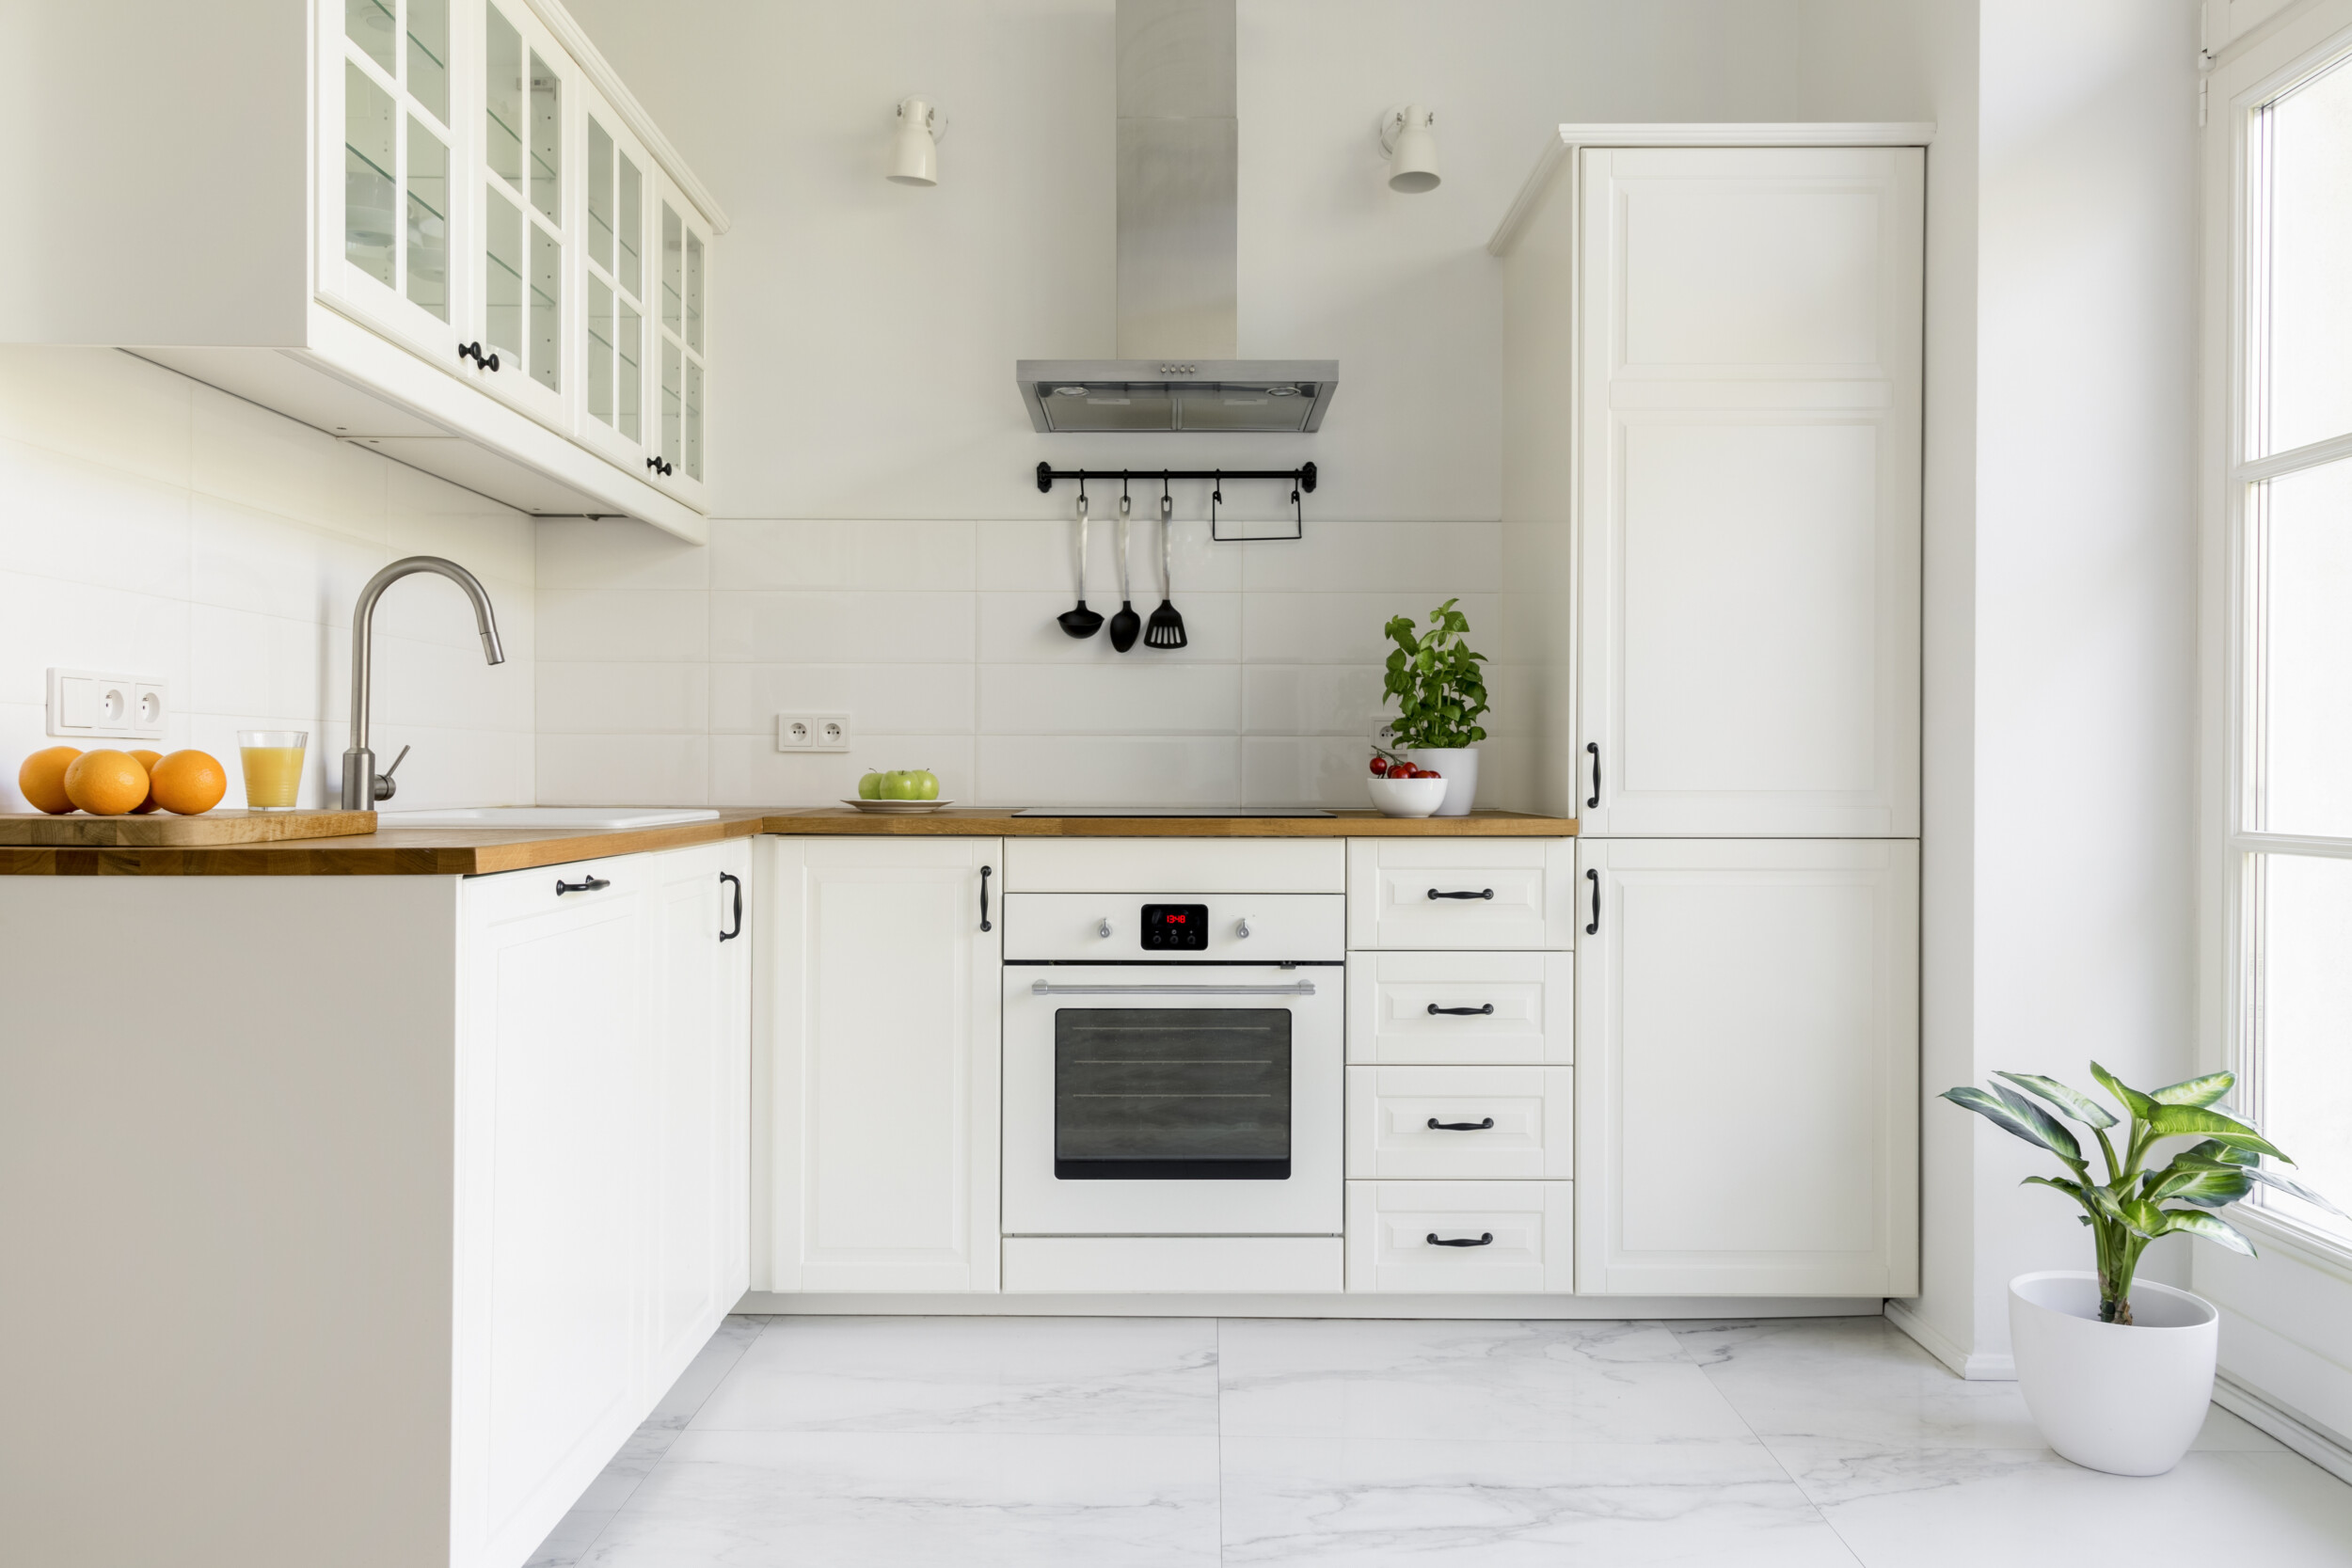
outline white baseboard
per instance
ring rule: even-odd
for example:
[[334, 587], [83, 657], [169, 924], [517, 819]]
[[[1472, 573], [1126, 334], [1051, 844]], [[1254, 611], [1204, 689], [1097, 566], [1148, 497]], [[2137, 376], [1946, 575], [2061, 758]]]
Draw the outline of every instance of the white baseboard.
[[2352, 1482], [2352, 1449], [2330, 1434], [2222, 1372], [2217, 1375], [2213, 1401], [2342, 1480]]
[[1882, 1306], [1876, 1298], [1740, 1298], [1631, 1296], [1394, 1294], [1050, 1295], [1040, 1294], [786, 1293], [753, 1291], [733, 1308], [736, 1313], [757, 1315], [1096, 1316], [1474, 1320], [1740, 1320], [1764, 1318], [1878, 1316]]
[[1889, 1321], [1963, 1379], [1970, 1381], [2015, 1381], [2016, 1375], [2013, 1357], [2007, 1354], [1967, 1353], [1925, 1321], [1902, 1300], [1889, 1298], [1884, 1305], [1884, 1315]]

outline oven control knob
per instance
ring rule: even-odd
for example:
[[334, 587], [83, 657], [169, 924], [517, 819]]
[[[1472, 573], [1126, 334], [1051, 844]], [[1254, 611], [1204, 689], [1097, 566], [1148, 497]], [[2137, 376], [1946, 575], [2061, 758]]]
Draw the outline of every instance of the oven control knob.
[[1098, 921], [1098, 936], [1103, 939], [1108, 939], [1113, 935], [1111, 926], [1107, 919], [1104, 918]]
[[1248, 919], [1244, 917], [1236, 922], [1235, 932], [1236, 938], [1246, 940], [1252, 934]]

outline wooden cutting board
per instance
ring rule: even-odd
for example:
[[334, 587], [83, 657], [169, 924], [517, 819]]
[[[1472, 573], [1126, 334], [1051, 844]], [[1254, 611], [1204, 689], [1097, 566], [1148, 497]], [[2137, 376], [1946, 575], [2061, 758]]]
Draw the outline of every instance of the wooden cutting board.
[[378, 820], [373, 811], [302, 810], [264, 812], [231, 809], [184, 816], [158, 812], [140, 816], [95, 816], [77, 813], [69, 815], [0, 814], [0, 846], [62, 847], [167, 847], [237, 845], [373, 833]]

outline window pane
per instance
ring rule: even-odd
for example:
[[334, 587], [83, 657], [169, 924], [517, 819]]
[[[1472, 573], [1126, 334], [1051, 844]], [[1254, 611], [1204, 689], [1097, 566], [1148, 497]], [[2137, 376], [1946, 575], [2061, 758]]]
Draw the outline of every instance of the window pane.
[[413, 118], [408, 122], [408, 154], [405, 252], [407, 298], [445, 322], [449, 319], [447, 198], [449, 155], [446, 148], [423, 122]]
[[587, 395], [589, 411], [593, 418], [610, 426], [614, 423], [613, 402], [613, 346], [614, 342], [613, 298], [610, 286], [593, 273], [587, 277], [588, 303], [588, 340]]
[[685, 303], [686, 324], [685, 336], [688, 347], [699, 354], [704, 351], [703, 318], [705, 247], [700, 235], [690, 230], [686, 237], [686, 281]]
[[616, 343], [617, 377], [616, 395], [617, 414], [615, 424], [620, 434], [633, 441], [641, 440], [641, 417], [644, 372], [642, 351], [642, 317], [634, 308], [624, 302], [619, 305]]
[[591, 260], [610, 273], [614, 269], [613, 238], [614, 224], [613, 170], [614, 147], [609, 132], [591, 115], [588, 125], [588, 241]]
[[561, 242], [534, 223], [529, 224], [532, 247], [531, 287], [529, 291], [531, 341], [530, 372], [532, 378], [551, 390], [560, 390], [561, 288], [562, 252]]
[[394, 19], [388, 0], [344, 0], [346, 37], [364, 51], [389, 76], [396, 76], [397, 69], [394, 43]]
[[2256, 583], [2261, 598], [2257, 638], [2254, 717], [2259, 768], [2255, 827], [2258, 831], [2310, 835], [2352, 835], [2352, 460], [2287, 475], [2257, 487], [2251, 499], [2257, 546]]
[[703, 478], [703, 429], [704, 420], [703, 398], [704, 372], [701, 364], [690, 359], [685, 366], [686, 375], [684, 449], [685, 454], [682, 466], [689, 476], [699, 481]]
[[[2298, 1164], [2287, 1174], [2345, 1209], [2352, 1209], [2352, 861], [2270, 855], [2258, 857], [2258, 1088], [2264, 1134]], [[2287, 1196], [2265, 1192], [2262, 1202], [2267, 1207], [2352, 1240], [2352, 1223]]]
[[485, 199], [485, 330], [491, 348], [505, 356], [510, 364], [520, 362], [523, 322], [523, 218], [519, 209], [498, 192], [490, 191]]
[[485, 158], [490, 169], [519, 188], [522, 178], [521, 135], [522, 116], [522, 47], [519, 33], [494, 6], [486, 8]]
[[2352, 70], [2342, 65], [2280, 99], [2269, 111], [2267, 155], [2269, 243], [2267, 350], [2268, 362], [2267, 440], [2258, 450], [2278, 452], [2352, 431]]
[[393, 231], [395, 223], [394, 124], [392, 101], [357, 64], [346, 62], [346, 255], [350, 262], [389, 287], [394, 280]]
[[408, 67], [407, 90], [427, 110], [446, 126], [450, 113], [448, 67], [450, 33], [449, 0], [408, 0]]
[[531, 152], [532, 164], [530, 198], [532, 206], [551, 220], [561, 222], [561, 126], [560, 82], [534, 51], [531, 55]]
[[619, 184], [616, 281], [630, 296], [642, 300], [644, 293], [642, 252], [643, 211], [643, 177], [633, 162], [625, 152], [619, 155]]
[[674, 464], [681, 460], [682, 388], [681, 353], [675, 341], [665, 339], [662, 343], [661, 382], [661, 455]]
[[662, 206], [662, 294], [661, 315], [663, 325], [673, 333], [682, 332], [682, 234], [680, 218], [666, 202]]

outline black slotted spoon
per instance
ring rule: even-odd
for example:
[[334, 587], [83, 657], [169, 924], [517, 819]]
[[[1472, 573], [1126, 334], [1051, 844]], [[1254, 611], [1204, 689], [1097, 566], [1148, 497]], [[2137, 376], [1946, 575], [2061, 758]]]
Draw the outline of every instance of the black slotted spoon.
[[1169, 518], [1173, 507], [1170, 499], [1165, 489], [1160, 504], [1160, 534], [1162, 563], [1163, 599], [1147, 623], [1144, 640], [1146, 646], [1166, 650], [1180, 649], [1187, 645], [1188, 640], [1182, 617], [1171, 603], [1172, 585], [1169, 562]]
[[1077, 499], [1078, 598], [1074, 609], [1061, 613], [1057, 618], [1057, 624], [1072, 639], [1090, 638], [1103, 625], [1104, 617], [1087, 607], [1084, 597], [1089, 501], [1082, 486]]
[[1119, 520], [1117, 533], [1118, 573], [1121, 600], [1120, 608], [1108, 623], [1109, 640], [1115, 650], [1123, 653], [1130, 650], [1136, 641], [1142, 626], [1141, 617], [1133, 610], [1129, 593], [1129, 549], [1131, 499], [1123, 491], [1119, 503]]

